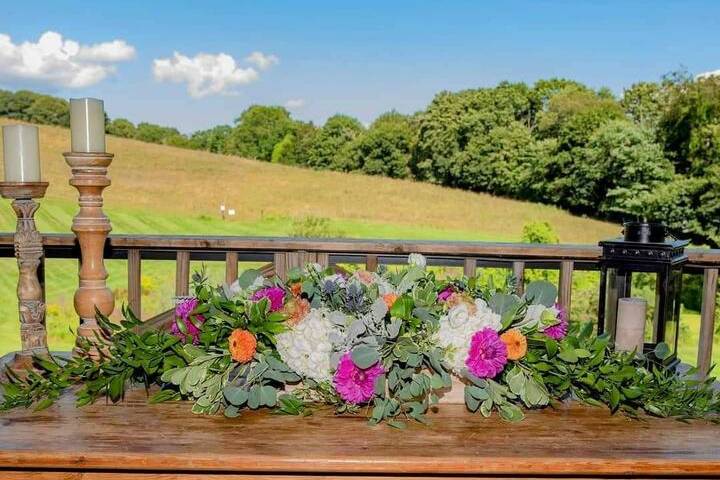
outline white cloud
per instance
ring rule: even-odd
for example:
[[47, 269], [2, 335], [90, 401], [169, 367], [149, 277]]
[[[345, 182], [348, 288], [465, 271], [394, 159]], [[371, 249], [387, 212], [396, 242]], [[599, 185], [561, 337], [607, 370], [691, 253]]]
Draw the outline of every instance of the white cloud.
[[[241, 68], [233, 57], [225, 53], [211, 54], [201, 53], [193, 57], [189, 57], [180, 53], [175, 52], [172, 58], [154, 59], [153, 73], [156, 80], [162, 82], [187, 83], [187, 91], [192, 97], [199, 98], [211, 95], [232, 95], [237, 93], [235, 87], [248, 84], [258, 80], [260, 76], [258, 71], [254, 67]], [[279, 61], [274, 55], [266, 56], [259, 52], [254, 52], [245, 60], [256, 65], [261, 70], [265, 70]]]
[[300, 109], [304, 107], [306, 103], [304, 99], [289, 99], [289, 100], [285, 102], [284, 106], [289, 110], [295, 110]]
[[156, 80], [187, 84], [187, 91], [192, 97], [199, 98], [209, 95], [216, 94], [231, 95], [235, 93], [233, 87], [248, 84], [255, 81], [259, 78], [258, 72], [252, 68], [240, 68], [231, 56], [223, 53], [215, 54], [199, 54], [191, 58], [176, 52], [172, 58], [154, 59], [153, 73]]
[[0, 79], [11, 80], [29, 80], [44, 84], [60, 87], [79, 88], [90, 86], [100, 82], [116, 71], [116, 63], [132, 59], [135, 55], [135, 49], [124, 40], [119, 40], [89, 45], [82, 45], [76, 41], [63, 38], [61, 34], [51, 31], [42, 34], [36, 43], [30, 42], [15, 44], [9, 35], [0, 34]]
[[134, 58], [136, 53], [134, 47], [128, 44], [123, 40], [112, 40], [114, 41], [87, 46], [81, 46], [78, 56], [79, 59], [92, 62], [117, 62], [126, 61]]
[[696, 75], [695, 79], [697, 80], [710, 78], [713, 77], [720, 76], [720, 69], [712, 71], [705, 72], [697, 75]]
[[245, 58], [245, 61], [252, 64], [256, 66], [261, 70], [265, 70], [279, 63], [279, 58], [276, 56], [271, 54], [269, 55], [264, 54], [258, 51], [253, 51], [249, 56]]

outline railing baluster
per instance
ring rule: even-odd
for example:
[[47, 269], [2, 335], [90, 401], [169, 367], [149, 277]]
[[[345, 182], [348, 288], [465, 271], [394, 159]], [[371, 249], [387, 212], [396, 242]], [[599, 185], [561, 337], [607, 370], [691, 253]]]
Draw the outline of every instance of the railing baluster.
[[233, 283], [238, 277], [238, 252], [226, 252], [226, 259], [225, 282], [229, 284]]
[[464, 275], [468, 277], [468, 278], [476, 276], [477, 266], [477, 259], [473, 258], [464, 258]]
[[716, 299], [718, 283], [718, 275], [719, 269], [713, 268], [704, 270], [703, 281], [703, 288], [701, 310], [701, 320], [697, 362], [698, 372], [701, 378], [704, 378], [708, 373], [712, 360], [712, 351], [714, 335], [714, 330]]
[[182, 251], [177, 251], [176, 258], [176, 296], [187, 296], [189, 293], [189, 281], [190, 259], [190, 251], [180, 250]]
[[559, 304], [564, 308], [568, 315], [570, 314], [571, 306], [572, 281], [574, 266], [574, 261], [564, 260], [560, 264]]
[[128, 262], [127, 266], [128, 274], [128, 304], [133, 313], [139, 318], [142, 318], [141, 313], [141, 298], [142, 294], [141, 285], [141, 251], [138, 249], [128, 249]]
[[368, 254], [367, 256], [366, 254], [366, 261], [365, 270], [373, 272], [377, 271], [378, 263], [378, 256], [376, 255], [372, 255]]
[[513, 274], [517, 281], [516, 290], [517, 295], [522, 295], [524, 292], [524, 280], [525, 266], [525, 262], [521, 261], [513, 261], [512, 267], [513, 271]]
[[275, 269], [275, 273], [280, 279], [285, 280], [287, 279], [287, 257], [288, 253], [284, 252], [276, 252], [273, 257], [273, 261]]

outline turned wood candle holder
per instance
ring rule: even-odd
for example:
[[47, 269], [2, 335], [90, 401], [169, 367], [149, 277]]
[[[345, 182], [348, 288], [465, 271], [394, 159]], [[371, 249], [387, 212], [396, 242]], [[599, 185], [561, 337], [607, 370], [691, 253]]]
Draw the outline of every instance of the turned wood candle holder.
[[48, 354], [45, 320], [45, 304], [43, 290], [38, 277], [38, 271], [43, 255], [43, 239], [36, 227], [34, 215], [40, 205], [33, 199], [43, 197], [48, 186], [48, 182], [0, 182], [0, 194], [3, 198], [12, 199], [12, 207], [17, 216], [17, 224], [14, 239], [14, 248], [19, 270], [19, 274], [17, 290], [21, 338], [21, 351], [17, 360], [23, 363], [29, 363], [33, 355]]
[[73, 220], [72, 229], [78, 240], [81, 254], [79, 276], [79, 286], [74, 297], [74, 307], [81, 321], [78, 330], [78, 343], [83, 339], [94, 341], [96, 333], [100, 330], [96, 320], [96, 309], [108, 317], [114, 309], [114, 297], [112, 291], [105, 285], [108, 274], [105, 268], [103, 252], [106, 240], [111, 229], [111, 223], [102, 210], [103, 203], [102, 192], [111, 183], [106, 171], [113, 158], [113, 154], [105, 153], [85, 153], [71, 152], [63, 154], [67, 163], [71, 167], [72, 175], [69, 183], [78, 190], [80, 210]]

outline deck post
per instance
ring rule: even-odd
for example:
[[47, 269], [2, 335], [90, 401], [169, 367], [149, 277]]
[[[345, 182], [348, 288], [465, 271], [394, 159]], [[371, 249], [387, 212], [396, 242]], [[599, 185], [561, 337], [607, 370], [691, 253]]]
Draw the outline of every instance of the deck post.
[[77, 332], [79, 341], [83, 339], [93, 342], [99, 329], [95, 316], [95, 309], [108, 317], [114, 310], [114, 297], [106, 282], [108, 274], [104, 264], [104, 246], [111, 228], [111, 222], [102, 210], [103, 203], [102, 192], [111, 182], [107, 175], [107, 170], [113, 159], [113, 153], [90, 153], [70, 152], [63, 154], [67, 163], [71, 167], [72, 175], [69, 183], [79, 191], [79, 211], [73, 220], [72, 229], [77, 238], [81, 253], [79, 277], [79, 286], [75, 293], [74, 300], [75, 309], [80, 318], [80, 324]]
[[712, 361], [712, 351], [714, 335], [715, 315], [716, 300], [718, 285], [718, 276], [719, 270], [715, 268], [704, 269], [701, 311], [701, 321], [699, 337], [699, 342], [697, 362], [698, 372], [700, 378], [705, 378], [709, 371]]

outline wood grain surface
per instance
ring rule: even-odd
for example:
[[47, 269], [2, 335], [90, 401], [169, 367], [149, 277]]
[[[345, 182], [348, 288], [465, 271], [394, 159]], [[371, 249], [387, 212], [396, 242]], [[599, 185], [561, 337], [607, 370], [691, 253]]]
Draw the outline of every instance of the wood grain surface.
[[468, 413], [462, 405], [442, 405], [437, 413], [431, 414], [431, 425], [410, 424], [404, 431], [384, 426], [368, 427], [365, 418], [336, 416], [326, 409], [304, 418], [275, 415], [265, 412], [249, 412], [236, 419], [191, 415], [189, 403], [179, 402], [160, 405], [146, 405], [144, 391], [132, 391], [124, 403], [117, 405], [98, 404], [76, 410], [72, 395], [66, 395], [55, 406], [38, 413], [20, 410], [0, 414], [0, 478], [90, 479], [133, 478], [195, 479], [234, 474], [224, 478], [260, 478], [260, 474], [286, 474], [318, 476], [339, 473], [378, 476], [388, 475], [423, 476], [461, 475], [480, 477], [507, 475], [516, 477], [583, 476], [695, 477], [720, 475], [720, 426], [702, 422], [686, 423], [650, 418], [639, 421], [611, 415], [605, 410], [573, 404], [529, 413], [525, 421], [511, 425], [495, 417], [488, 419]]

